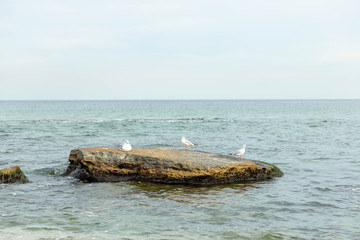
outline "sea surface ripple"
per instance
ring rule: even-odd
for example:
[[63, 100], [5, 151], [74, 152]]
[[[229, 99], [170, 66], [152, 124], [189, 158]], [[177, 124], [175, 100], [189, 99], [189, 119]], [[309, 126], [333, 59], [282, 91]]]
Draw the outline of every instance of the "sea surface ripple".
[[[359, 223], [360, 216], [360, 100], [240, 100], [210, 101], [0, 101], [0, 169], [18, 164], [32, 182], [26, 184], [0, 185], [0, 239], [360, 239]], [[199, 145], [192, 150], [201, 150], [225, 154], [234, 153], [243, 143], [247, 145], [246, 158], [264, 161], [277, 165], [284, 173], [283, 177], [265, 181], [206, 187], [154, 184], [142, 182], [104, 183], [84, 183], [70, 177], [61, 177], [67, 166], [70, 149], [91, 146], [119, 146], [125, 139], [129, 139], [134, 147], [164, 147], [183, 148], [179, 139], [182, 135]]]

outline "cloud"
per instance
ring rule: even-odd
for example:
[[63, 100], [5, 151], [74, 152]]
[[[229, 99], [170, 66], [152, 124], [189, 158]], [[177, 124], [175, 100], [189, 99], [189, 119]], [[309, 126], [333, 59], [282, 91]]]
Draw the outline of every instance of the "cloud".
[[[125, 85], [135, 90], [140, 86], [145, 86], [141, 92], [147, 98], [176, 97], [181, 99], [181, 93], [186, 93], [183, 97], [196, 98], [216, 96], [220, 98], [252, 97], [257, 98], [264, 96], [280, 98], [289, 90], [286, 97], [300, 89], [303, 97], [310, 97], [327, 81], [338, 82], [345, 79], [360, 89], [359, 83], [354, 80], [360, 77], [357, 67], [360, 57], [360, 31], [357, 25], [360, 19], [358, 12], [359, 2], [350, 0], [289, 1], [285, 0], [269, 1], [265, 0], [243, 1], [230, 0], [226, 1], [217, 0], [213, 1], [201, 0], [195, 1], [149, 0], [109, 0], [105, 1], [87, 0], [66, 1], [60, 0], [20, 0], [8, 1], [0, 1], [0, 81], [9, 83], [14, 82], [12, 90], [3, 87], [0, 91], [0, 97], [9, 96], [24, 79], [34, 82], [30, 86], [40, 84], [45, 87], [37, 94], [34, 86], [34, 98], [50, 98], [56, 95], [59, 99], [68, 85], [80, 87], [85, 84], [91, 87], [78, 98], [105, 97], [96, 93], [110, 92], [107, 88], [115, 89], [109, 98], [116, 98], [117, 88]], [[235, 89], [246, 86], [248, 90], [239, 95]], [[310, 95], [305, 90], [311, 85], [316, 86]], [[131, 93], [124, 92], [123, 98], [132, 97]], [[343, 86], [341, 95], [348, 96]], [[264, 86], [267, 90], [258, 90]], [[306, 87], [302, 88], [301, 80]], [[162, 92], [157, 89], [163, 87]]]
[[358, 42], [354, 42], [353, 39], [345, 37], [346, 36], [334, 36], [330, 37], [328, 42], [322, 44], [322, 60], [326, 62], [341, 62], [345, 61], [350, 62], [360, 62], [360, 45]]

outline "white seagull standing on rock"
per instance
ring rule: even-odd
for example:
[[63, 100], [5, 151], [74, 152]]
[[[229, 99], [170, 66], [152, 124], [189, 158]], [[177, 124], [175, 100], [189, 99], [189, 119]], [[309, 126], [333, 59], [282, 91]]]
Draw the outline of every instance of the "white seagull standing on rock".
[[196, 145], [192, 143], [186, 139], [184, 138], [186, 137], [181, 137], [181, 142], [184, 146], [185, 144], [185, 149], [188, 150], [188, 146], [192, 146]]
[[130, 143], [127, 139], [122, 145], [120, 148], [120, 150], [125, 151], [131, 151], [132, 148]]
[[241, 160], [241, 156], [244, 155], [245, 151], [246, 145], [242, 145], [241, 149], [240, 149], [235, 153], [233, 154], [239, 157], [239, 160]]

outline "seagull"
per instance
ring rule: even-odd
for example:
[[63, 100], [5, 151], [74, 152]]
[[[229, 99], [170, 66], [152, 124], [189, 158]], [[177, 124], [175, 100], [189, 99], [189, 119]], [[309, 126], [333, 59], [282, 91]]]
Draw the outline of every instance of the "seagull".
[[188, 146], [192, 146], [196, 145], [194, 144], [189, 141], [184, 138], [186, 137], [181, 137], [180, 140], [181, 138], [181, 142], [184, 146], [185, 144], [185, 149], [188, 150]]
[[132, 148], [130, 143], [127, 139], [122, 145], [120, 148], [120, 150], [125, 151], [131, 151]]
[[235, 153], [234, 154], [234, 155], [239, 156], [239, 160], [241, 160], [241, 156], [244, 155], [245, 151], [246, 145], [242, 145], [241, 149], [240, 149]]

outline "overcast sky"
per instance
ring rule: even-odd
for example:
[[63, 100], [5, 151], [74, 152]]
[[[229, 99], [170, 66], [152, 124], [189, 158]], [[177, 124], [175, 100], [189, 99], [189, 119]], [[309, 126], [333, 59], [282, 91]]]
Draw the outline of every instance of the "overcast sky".
[[0, 100], [25, 99], [36, 100], [65, 99], [287, 99], [360, 98], [360, 1], [352, 0], [250, 0], [102, 0], [0, 0]]

